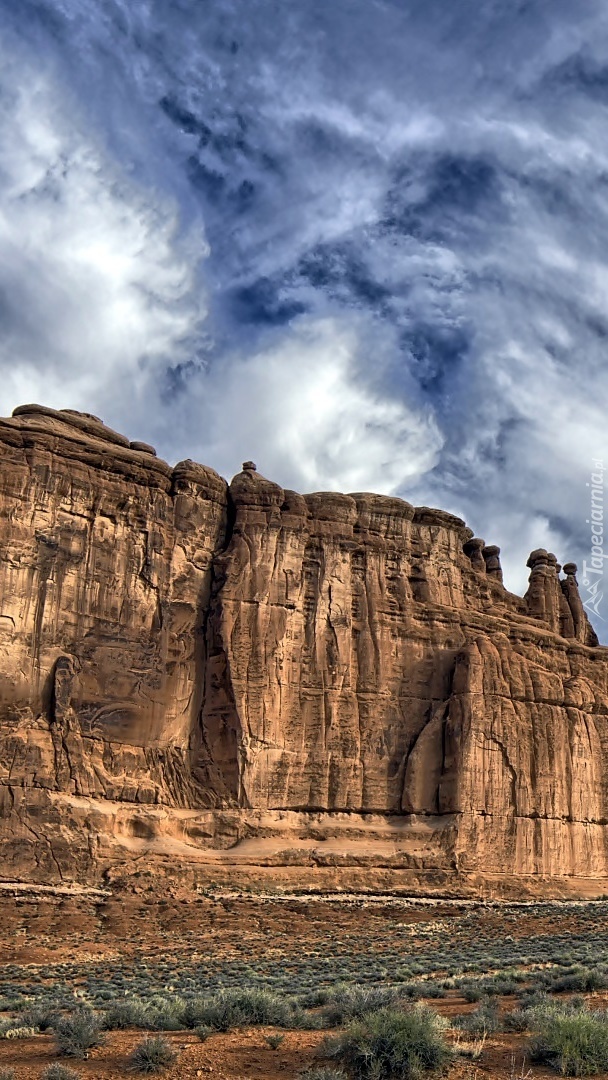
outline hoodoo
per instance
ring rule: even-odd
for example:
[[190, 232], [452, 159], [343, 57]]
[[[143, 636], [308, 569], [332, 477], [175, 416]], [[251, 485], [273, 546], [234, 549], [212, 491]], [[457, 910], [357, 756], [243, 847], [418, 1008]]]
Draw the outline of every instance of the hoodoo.
[[171, 468], [145, 443], [131, 442], [90, 414], [26, 405], [0, 423], [0, 845], [3, 879], [95, 881], [144, 853], [152, 862], [177, 861], [193, 875], [265, 872], [283, 880], [310, 882], [321, 868], [336, 881], [467, 892], [490, 888], [603, 893], [608, 863], [608, 650], [599, 646], [579, 596], [575, 567], [540, 548], [530, 553], [530, 586], [522, 599], [504, 588], [498, 547], [473, 536], [462, 520], [444, 512], [369, 493], [299, 495], [265, 479], [249, 461], [229, 485], [213, 470], [188, 460]]

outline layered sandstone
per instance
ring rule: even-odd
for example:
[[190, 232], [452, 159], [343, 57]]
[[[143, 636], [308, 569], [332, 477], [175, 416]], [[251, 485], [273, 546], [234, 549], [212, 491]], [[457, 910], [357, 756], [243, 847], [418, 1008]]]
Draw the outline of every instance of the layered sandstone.
[[0, 832], [5, 876], [92, 879], [141, 853], [180, 860], [183, 865], [297, 864], [387, 868], [398, 874], [439, 874], [452, 887], [482, 875], [601, 879], [608, 859], [608, 651], [598, 646], [580, 600], [573, 563], [562, 580], [555, 556], [540, 549], [530, 555], [530, 587], [522, 599], [504, 588], [498, 547], [486, 545], [453, 515], [368, 493], [298, 495], [264, 479], [249, 461], [229, 486], [212, 470], [187, 460], [170, 469], [146, 444], [130, 442], [89, 415], [25, 405], [0, 424], [0, 657]]

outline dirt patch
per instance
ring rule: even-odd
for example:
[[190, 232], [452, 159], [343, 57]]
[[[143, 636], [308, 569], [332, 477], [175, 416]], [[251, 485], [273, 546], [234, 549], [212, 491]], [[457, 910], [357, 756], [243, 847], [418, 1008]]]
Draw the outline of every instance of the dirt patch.
[[[264, 1034], [272, 1034], [276, 1029], [256, 1029], [213, 1035], [203, 1043], [190, 1032], [170, 1033], [167, 1037], [179, 1055], [177, 1063], [163, 1074], [166, 1080], [189, 1080], [202, 1076], [212, 1076], [217, 1080], [275, 1080], [293, 1077], [315, 1061], [315, 1052], [319, 1044], [319, 1033], [287, 1032], [278, 1050], [273, 1050], [265, 1041]], [[60, 1059], [56, 1056], [52, 1038], [44, 1036], [16, 1041], [0, 1041], [0, 1067], [16, 1067], [18, 1080], [38, 1080], [44, 1068], [55, 1061], [62, 1060], [78, 1071], [84, 1080], [115, 1080], [119, 1077], [131, 1074], [129, 1058], [134, 1048], [144, 1037], [142, 1032], [108, 1033], [104, 1046], [91, 1051], [89, 1059], [82, 1061]]]

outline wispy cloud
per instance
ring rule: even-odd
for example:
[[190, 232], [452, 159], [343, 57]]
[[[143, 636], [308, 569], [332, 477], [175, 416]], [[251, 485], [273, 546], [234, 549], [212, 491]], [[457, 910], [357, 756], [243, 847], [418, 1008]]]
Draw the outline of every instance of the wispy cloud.
[[36, 396], [50, 405], [93, 406], [128, 416], [129, 407], [145, 409], [153, 382], [161, 371], [200, 352], [206, 309], [197, 267], [208, 251], [200, 228], [189, 233], [178, 230], [178, 206], [169, 194], [144, 188], [107, 152], [102, 133], [88, 131], [86, 114], [69, 94], [63, 94], [50, 73], [23, 67], [22, 58], [5, 55], [2, 71], [0, 166], [0, 290], [3, 311], [0, 357], [6, 405]]

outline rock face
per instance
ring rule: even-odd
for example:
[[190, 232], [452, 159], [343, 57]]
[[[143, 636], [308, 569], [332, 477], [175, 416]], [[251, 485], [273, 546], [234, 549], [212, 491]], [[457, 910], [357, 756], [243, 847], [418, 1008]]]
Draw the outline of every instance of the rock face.
[[505, 591], [497, 546], [487, 546], [451, 514], [368, 493], [298, 495], [264, 479], [248, 461], [229, 486], [212, 470], [187, 460], [170, 469], [146, 443], [130, 442], [87, 414], [24, 406], [0, 424], [0, 658], [0, 837], [4, 877], [93, 879], [141, 851], [190, 864], [256, 862], [374, 866], [407, 875], [440, 873], [451, 888], [485, 877], [600, 880], [608, 866], [608, 650], [598, 646], [578, 594], [575, 564], [566, 564], [563, 580], [555, 556], [541, 549], [530, 554], [530, 584], [524, 599]]

